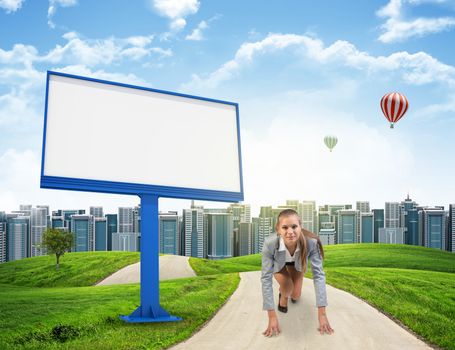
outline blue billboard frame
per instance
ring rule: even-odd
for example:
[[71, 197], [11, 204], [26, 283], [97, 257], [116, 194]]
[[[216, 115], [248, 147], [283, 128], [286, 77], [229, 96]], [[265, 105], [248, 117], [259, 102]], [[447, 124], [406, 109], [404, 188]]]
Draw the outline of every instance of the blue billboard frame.
[[[123, 321], [132, 323], [145, 322], [165, 322], [180, 321], [180, 317], [172, 316], [159, 305], [159, 260], [158, 201], [160, 197], [232, 202], [236, 202], [244, 200], [241, 154], [239, 111], [237, 103], [211, 99], [167, 91], [96, 79], [52, 71], [47, 71], [43, 137], [40, 188], [69, 190], [134, 195], [138, 195], [141, 200], [141, 258], [140, 276], [141, 280], [140, 295], [141, 304], [130, 316], [119, 316]], [[217, 103], [227, 104], [235, 107], [236, 113], [239, 167], [240, 192], [232, 192], [193, 188], [173, 187], [145, 184], [105, 181], [88, 179], [48, 176], [44, 175], [46, 135], [49, 89], [49, 82], [51, 75], [61, 76], [94, 82], [142, 90]]]

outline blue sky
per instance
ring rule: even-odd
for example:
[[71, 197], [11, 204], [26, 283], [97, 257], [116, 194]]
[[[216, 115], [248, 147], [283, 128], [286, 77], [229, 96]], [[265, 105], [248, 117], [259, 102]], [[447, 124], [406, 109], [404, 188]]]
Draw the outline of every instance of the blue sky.
[[[355, 200], [369, 200], [373, 208], [384, 208], [384, 201], [402, 201], [407, 193], [421, 205], [447, 205], [455, 202], [454, 162], [452, 141], [455, 135], [455, 22], [455, 1], [433, 0], [352, 1], [261, 1], [145, 0], [129, 2], [117, 0], [35, 0], [0, 0], [0, 210], [13, 211], [21, 204], [49, 204], [52, 209], [104, 205], [107, 211], [115, 211], [117, 206], [137, 204], [137, 197], [38, 189], [39, 182], [46, 69], [180, 92], [239, 103], [244, 173], [245, 202], [251, 204], [255, 216], [260, 205], [280, 205], [287, 199], [316, 200], [318, 205], [346, 203], [355, 204]], [[379, 107], [380, 98], [389, 91], [400, 91], [407, 96], [411, 107], [395, 129], [390, 129]], [[161, 199], [160, 204], [162, 210], [179, 209], [188, 206], [188, 201]], [[331, 154], [325, 147], [322, 140], [326, 134], [336, 134], [340, 142]], [[226, 206], [206, 202], [205, 206]]]

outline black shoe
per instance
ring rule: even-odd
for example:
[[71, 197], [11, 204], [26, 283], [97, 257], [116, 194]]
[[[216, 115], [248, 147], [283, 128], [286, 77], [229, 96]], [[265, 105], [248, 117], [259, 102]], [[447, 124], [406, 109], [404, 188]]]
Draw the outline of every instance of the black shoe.
[[279, 293], [278, 309], [280, 312], [287, 313], [288, 309], [288, 307], [286, 306], [281, 306], [280, 303], [281, 297], [281, 293]]
[[293, 299], [291, 296], [291, 302], [293, 303], [297, 303], [298, 301], [298, 299]]

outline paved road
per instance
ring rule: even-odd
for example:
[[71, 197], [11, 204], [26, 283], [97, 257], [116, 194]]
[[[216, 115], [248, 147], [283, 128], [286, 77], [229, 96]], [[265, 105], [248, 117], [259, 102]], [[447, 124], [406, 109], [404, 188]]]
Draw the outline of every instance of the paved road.
[[[363, 350], [372, 349], [403, 350], [410, 349], [415, 350], [432, 349], [372, 307], [348, 293], [329, 286], [327, 288], [329, 306], [327, 310], [330, 323], [335, 330], [335, 334], [321, 336], [317, 331], [317, 310], [315, 306], [315, 296], [312, 280], [305, 279], [302, 292], [302, 299], [296, 304], [289, 303], [289, 310], [287, 314], [277, 312], [282, 331], [278, 337], [266, 338], [262, 334], [267, 325], [266, 311], [262, 311], [262, 301], [260, 281], [260, 272], [241, 273], [241, 281], [238, 288], [229, 300], [207, 325], [185, 342], [179, 344], [171, 348], [175, 350], [231, 349], [268, 350], [286, 349], [337, 350]], [[278, 285], [274, 280], [275, 301], [277, 297]]]
[[[169, 255], [164, 255], [159, 257], [159, 276], [160, 280], [177, 279], [177, 278], [192, 277], [196, 276], [188, 262], [189, 258], [188, 257]], [[140, 283], [140, 263], [135, 263], [120, 270], [98, 283], [97, 285], [110, 285], [117, 284]]]

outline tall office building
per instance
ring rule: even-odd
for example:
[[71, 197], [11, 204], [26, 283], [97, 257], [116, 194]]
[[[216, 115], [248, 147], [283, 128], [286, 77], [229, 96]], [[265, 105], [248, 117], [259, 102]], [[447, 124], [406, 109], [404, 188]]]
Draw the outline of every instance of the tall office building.
[[6, 262], [6, 223], [1, 221], [0, 222], [0, 263], [2, 263]]
[[448, 241], [447, 245], [448, 249], [447, 250], [454, 253], [455, 251], [455, 204], [450, 204], [449, 207], [448, 228]]
[[437, 207], [433, 208], [423, 208], [419, 212], [419, 227], [420, 235], [423, 239], [423, 246], [437, 249], [446, 250], [446, 233], [445, 229], [446, 225], [445, 221], [446, 219], [445, 212], [443, 207]]
[[30, 216], [18, 216], [16, 217], [11, 217], [7, 219], [7, 239], [6, 237], [7, 245], [7, 260], [12, 261], [22, 259], [30, 256]]
[[318, 233], [318, 223], [317, 218], [316, 201], [304, 201], [299, 204], [299, 215], [301, 219], [301, 223], [303, 228], [307, 229], [307, 230], [316, 234]]
[[117, 214], [106, 214], [105, 216], [107, 220], [107, 250], [110, 251], [112, 250], [112, 234], [118, 232], [118, 218]]
[[400, 203], [396, 202], [385, 202], [385, 228], [396, 228], [400, 227]]
[[180, 255], [180, 241], [179, 218], [177, 212], [170, 212], [166, 213], [159, 213], [159, 252], [162, 254], [167, 254]]
[[259, 248], [259, 218], [257, 217], [253, 217], [252, 220], [252, 245], [252, 254], [256, 254], [261, 252]]
[[83, 215], [75, 214], [71, 216], [71, 231], [74, 235], [74, 246], [72, 251], [77, 252], [85, 252], [94, 250], [93, 221], [93, 216], [89, 215]]
[[358, 210], [359, 214], [357, 218], [358, 222], [357, 223], [358, 230], [357, 231], [357, 236], [356, 241], [358, 242], [362, 242], [362, 233], [361, 228], [362, 230], [361, 219], [361, 214], [364, 213], [370, 213], [370, 206], [369, 201], [356, 201], [356, 210]]
[[383, 227], [378, 229], [378, 243], [399, 244], [403, 244], [404, 242], [404, 228], [402, 227], [390, 228]]
[[234, 225], [235, 227], [235, 221], [247, 223], [251, 223], [251, 206], [248, 204], [242, 204], [238, 203], [240, 204], [231, 204], [228, 209], [228, 213], [231, 213], [233, 217]]
[[140, 205], [133, 207], [133, 232], [139, 233], [139, 237], [140, 237], [141, 227], [141, 207]]
[[85, 215], [85, 210], [81, 209], [77, 210], [59, 210], [57, 214], [52, 216], [62, 216], [64, 221], [64, 226], [67, 230], [69, 232], [74, 232], [72, 225], [71, 227], [72, 219], [72, 215]]
[[242, 256], [252, 254], [253, 249], [252, 248], [252, 223], [245, 222], [241, 222], [240, 224], [239, 231], [239, 247], [238, 256]]
[[119, 207], [118, 210], [118, 232], [121, 233], [127, 233], [134, 232], [133, 227], [134, 218], [133, 217], [133, 208], [131, 207]]
[[91, 215], [95, 218], [100, 218], [104, 217], [103, 208], [102, 206], [90, 206], [89, 210], [90, 214]]
[[360, 215], [360, 242], [365, 243], [373, 243], [374, 241], [374, 214], [369, 212], [361, 212]]
[[260, 212], [259, 217], [262, 218], [269, 218], [273, 217], [272, 210], [272, 206], [261, 206], [260, 208]]
[[51, 219], [51, 227], [54, 228], [64, 228], [65, 226], [65, 221], [63, 216], [52, 216]]
[[399, 227], [403, 227], [405, 235], [404, 242], [406, 244], [416, 245], [420, 245], [421, 239], [419, 236], [418, 221], [418, 204], [410, 199], [408, 194], [406, 199], [400, 203], [400, 223]]
[[358, 220], [357, 218], [359, 214], [357, 210], [349, 210], [341, 209], [336, 211], [338, 212], [337, 242], [338, 244], [351, 243], [357, 243], [357, 235], [358, 229], [357, 224]]
[[112, 251], [127, 251], [134, 252], [139, 251], [139, 234], [134, 232], [120, 233], [115, 232], [112, 236]]
[[275, 229], [273, 223], [273, 218], [271, 217], [262, 217], [258, 218], [258, 246], [259, 252], [262, 252], [263, 244], [266, 238], [275, 232]]
[[94, 233], [94, 250], [97, 251], [107, 251], [108, 249], [108, 234], [107, 219], [104, 217], [93, 217]]
[[204, 245], [204, 219], [203, 221], [204, 210], [201, 208], [193, 207], [190, 209], [183, 209], [183, 221], [185, 241], [185, 256], [190, 256], [194, 257], [205, 258]]
[[233, 222], [232, 215], [228, 213], [214, 213], [210, 214], [207, 214], [208, 224], [207, 230], [208, 242], [208, 250], [207, 255], [209, 259], [219, 259], [228, 258], [233, 256]]
[[379, 242], [379, 230], [380, 228], [384, 228], [384, 209], [373, 209], [372, 212], [373, 212], [374, 222], [374, 242], [377, 243]]
[[47, 228], [48, 222], [48, 208], [32, 208], [31, 211], [31, 257], [46, 255], [47, 253], [45, 249], [40, 247], [42, 241], [42, 237], [44, 232]]
[[23, 213], [23, 216], [31, 216], [32, 205], [30, 204], [25, 204], [27, 205], [22, 204], [21, 206], [20, 204], [20, 208], [19, 211]]

